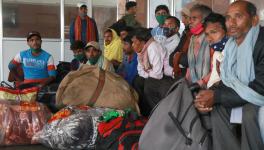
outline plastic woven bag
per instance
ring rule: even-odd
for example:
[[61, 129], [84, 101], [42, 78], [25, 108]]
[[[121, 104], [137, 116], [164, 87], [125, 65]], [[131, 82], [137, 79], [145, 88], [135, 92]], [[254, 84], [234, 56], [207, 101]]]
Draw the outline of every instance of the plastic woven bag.
[[0, 101], [0, 145], [18, 145], [31, 144], [35, 144], [37, 143], [31, 141], [34, 134], [42, 129], [42, 128], [46, 123], [51, 114], [47, 108], [47, 107], [42, 104], [36, 102], [32, 103], [13, 101]]
[[0, 86], [0, 99], [3, 100], [7, 100], [12, 101], [10, 100], [17, 101], [21, 101], [32, 102], [36, 101], [37, 97], [37, 94], [39, 89], [37, 87], [33, 87], [25, 89], [14, 89], [7, 87]]
[[94, 149], [95, 144], [98, 132], [97, 131], [97, 126], [99, 117], [106, 111], [110, 109], [104, 108], [90, 108], [87, 106], [77, 107], [79, 106], [68, 106], [61, 110], [54, 115], [45, 126], [42, 131], [36, 134], [33, 138], [33, 140], [53, 149], [68, 150]]

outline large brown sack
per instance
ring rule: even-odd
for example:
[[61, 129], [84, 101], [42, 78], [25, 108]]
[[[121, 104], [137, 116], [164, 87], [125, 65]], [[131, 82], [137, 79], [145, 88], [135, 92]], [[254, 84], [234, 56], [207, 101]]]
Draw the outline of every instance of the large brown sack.
[[[58, 89], [56, 96], [56, 104], [58, 107], [62, 107], [66, 105], [88, 105], [98, 107], [105, 107], [117, 109], [123, 109], [130, 108], [135, 111], [139, 112], [138, 101], [138, 96], [134, 89], [121, 77], [111, 72], [101, 70], [97, 67], [88, 65], [84, 65], [77, 71], [73, 71], [68, 74], [62, 81]], [[104, 83], [101, 92], [98, 89], [99, 74], [105, 73]], [[95, 91], [99, 92], [97, 99], [94, 95]], [[95, 99], [96, 99], [95, 103], [91, 103], [91, 99]]]

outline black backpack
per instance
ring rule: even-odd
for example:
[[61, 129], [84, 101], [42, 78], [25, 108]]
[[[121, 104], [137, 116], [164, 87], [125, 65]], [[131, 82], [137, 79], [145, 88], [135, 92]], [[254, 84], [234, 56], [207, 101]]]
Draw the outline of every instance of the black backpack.
[[63, 79], [71, 70], [71, 63], [69, 62], [63, 62], [61, 60], [57, 66], [57, 70], [56, 68], [57, 74], [55, 82], [59, 84]]

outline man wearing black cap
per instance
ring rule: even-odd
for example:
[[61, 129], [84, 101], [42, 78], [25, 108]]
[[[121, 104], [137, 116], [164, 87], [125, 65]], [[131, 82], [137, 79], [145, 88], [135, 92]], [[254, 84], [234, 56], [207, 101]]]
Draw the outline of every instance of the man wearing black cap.
[[98, 32], [95, 20], [87, 16], [87, 5], [84, 3], [80, 3], [79, 5], [78, 3], [79, 10], [79, 14], [74, 21], [73, 20], [70, 26], [70, 41], [72, 45], [73, 43], [73, 42], [77, 40], [81, 40], [85, 45], [89, 42], [92, 41], [97, 41], [97, 43], [99, 39]]
[[42, 87], [48, 84], [55, 79], [56, 75], [56, 71], [55, 69], [53, 57], [48, 53], [42, 49], [41, 48], [41, 44], [42, 42], [40, 33], [35, 31], [33, 31], [27, 34], [27, 43], [30, 48], [30, 49], [21, 52], [17, 54], [14, 58], [9, 64], [9, 69], [11, 72], [15, 72], [15, 71], [19, 65], [22, 65], [23, 70], [24, 74], [24, 81], [20, 82], [27, 83], [39, 83], [39, 87]]

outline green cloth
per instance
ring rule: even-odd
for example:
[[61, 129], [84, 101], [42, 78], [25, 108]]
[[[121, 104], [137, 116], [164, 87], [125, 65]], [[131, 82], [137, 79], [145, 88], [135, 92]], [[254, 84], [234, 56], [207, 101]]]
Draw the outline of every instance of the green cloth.
[[[96, 66], [97, 66], [102, 69], [105, 70], [112, 72], [115, 72], [113, 66], [110, 61], [107, 61], [105, 57], [102, 55], [101, 55], [98, 60], [97, 63], [94, 64]], [[87, 60], [86, 64], [91, 65], [93, 65], [93, 64], [92, 64], [88, 61]], [[106, 61], [108, 62], [105, 62]]]
[[131, 14], [127, 14], [121, 18], [126, 22], [126, 26], [132, 27], [135, 28], [141, 27], [141, 24], [136, 20], [135, 15]]

